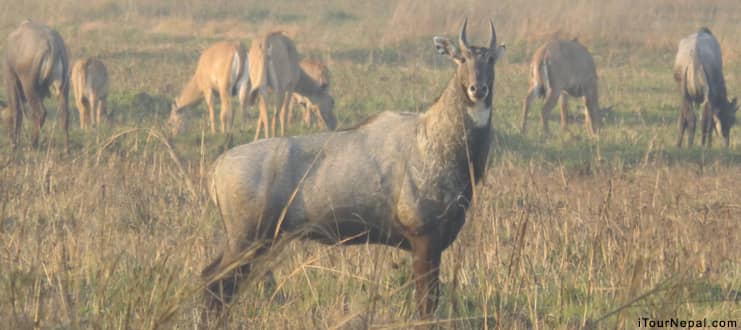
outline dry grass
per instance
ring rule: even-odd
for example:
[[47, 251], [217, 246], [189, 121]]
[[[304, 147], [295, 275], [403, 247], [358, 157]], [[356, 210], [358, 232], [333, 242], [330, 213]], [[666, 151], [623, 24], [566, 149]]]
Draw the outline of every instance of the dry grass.
[[[291, 1], [108, 1], [33, 1], [18, 5], [0, 4], [0, 36], [8, 33], [22, 16], [55, 24], [65, 38], [72, 56], [97, 55], [107, 62], [113, 83], [110, 104], [119, 125], [115, 129], [81, 133], [73, 120], [71, 155], [63, 155], [57, 145], [59, 133], [51, 117], [44, 131], [43, 149], [11, 153], [3, 130], [0, 140], [0, 318], [8, 328], [191, 328], [198, 320], [201, 287], [200, 270], [217, 254], [223, 235], [220, 221], [205, 191], [209, 164], [226, 148], [224, 138], [203, 133], [205, 123], [174, 141], [153, 133], [169, 109], [168, 103], [193, 71], [200, 50], [217, 39], [238, 38], [248, 43], [255, 35], [276, 28], [286, 29], [296, 39], [300, 51], [330, 62], [340, 125], [350, 125], [381, 109], [421, 110], [434, 99], [451, 74], [450, 65], [434, 56], [428, 37], [435, 34], [456, 35], [462, 15], [470, 16], [472, 40], [484, 41], [485, 19], [493, 18], [501, 42], [509, 44], [506, 60], [497, 67], [495, 139], [488, 175], [458, 240], [444, 253], [442, 298], [435, 322], [442, 328], [632, 328], [637, 317], [732, 319], [741, 315], [741, 221], [738, 129], [732, 130], [732, 146], [729, 150], [673, 149], [676, 132], [675, 87], [669, 70], [678, 39], [706, 24], [718, 35], [723, 48], [727, 80], [732, 96], [741, 84], [740, 41], [736, 30], [741, 6], [737, 1], [514, 1], [370, 1], [365, 3], [309, 1], [299, 9]], [[276, 286], [263, 286], [261, 276], [254, 277], [232, 308], [231, 328], [405, 328], [422, 323], [415, 321], [409, 256], [395, 249], [376, 246], [335, 247], [295, 241], [265, 261], [274, 267]], [[602, 103], [617, 105], [598, 141], [585, 140], [578, 125], [542, 140], [535, 117], [531, 117], [532, 136], [518, 136], [519, 111], [527, 86], [527, 62], [533, 50], [556, 30], [564, 36], [578, 36], [594, 53], [599, 69]], [[255, 124], [241, 123], [236, 142], [246, 142]]]

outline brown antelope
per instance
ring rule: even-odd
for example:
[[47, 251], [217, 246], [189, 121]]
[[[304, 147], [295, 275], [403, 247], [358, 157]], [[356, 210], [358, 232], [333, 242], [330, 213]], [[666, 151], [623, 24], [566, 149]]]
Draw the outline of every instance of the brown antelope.
[[[296, 105], [301, 105], [303, 112], [302, 118], [306, 127], [312, 127], [313, 125], [312, 117], [316, 116], [321, 118], [319, 107], [311, 102], [309, 98], [294, 92], [289, 108], [287, 118], [287, 125], [291, 127], [294, 109]], [[312, 78], [318, 83], [321, 90], [325, 93], [329, 93], [330, 77], [328, 68], [321, 61], [310, 59], [303, 59], [299, 64], [301, 68], [308, 76]]]
[[79, 59], [73, 64], [71, 78], [70, 78], [75, 96], [75, 100], [80, 116], [80, 125], [83, 130], [89, 127], [94, 127], [101, 124], [103, 117], [110, 119], [107, 113], [107, 100], [109, 85], [108, 75], [106, 67], [100, 60], [93, 58]]
[[525, 134], [526, 128], [527, 114], [534, 96], [545, 97], [545, 102], [541, 111], [541, 121], [545, 135], [548, 131], [548, 114], [560, 99], [560, 107], [562, 128], [566, 129], [567, 119], [567, 95], [573, 97], [583, 97], [585, 108], [585, 129], [594, 136], [600, 127], [600, 112], [609, 112], [611, 107], [600, 109], [598, 101], [598, 81], [594, 61], [587, 49], [575, 40], [558, 40], [554, 39], [542, 46], [536, 51], [530, 64], [531, 72], [530, 88], [524, 101], [521, 125], [521, 134]]
[[[325, 91], [322, 83], [303, 71], [299, 65], [298, 55], [295, 45], [292, 40], [280, 32], [272, 32], [261, 39], [253, 41], [249, 54], [249, 72], [251, 87], [248, 98], [250, 104], [254, 103], [255, 98], [259, 97], [259, 118], [254, 139], [259, 137], [260, 132], [264, 127], [264, 137], [275, 136], [277, 121], [281, 122], [280, 135], [285, 135], [286, 119], [289, 106], [294, 92], [309, 99], [312, 103], [318, 107], [320, 115], [330, 129], [335, 129], [336, 121], [333, 114], [334, 100]], [[276, 107], [273, 117], [270, 132], [268, 132], [268, 115], [266, 98], [271, 89], [276, 100]]]
[[729, 102], [723, 73], [721, 52], [719, 44], [709, 29], [704, 27], [696, 33], [685, 38], [680, 41], [674, 64], [674, 78], [679, 86], [680, 97], [679, 138], [676, 146], [681, 147], [685, 130], [689, 128], [688, 137], [688, 145], [692, 147], [694, 138], [696, 125], [695, 104], [700, 104], [702, 109], [702, 145], [710, 146], [713, 129], [722, 137], [724, 146], [729, 147], [730, 129], [735, 123], [738, 106], [736, 98]]
[[242, 93], [246, 94], [248, 82], [247, 69], [248, 58], [245, 47], [241, 42], [231, 41], [221, 41], [206, 49], [200, 57], [195, 73], [183, 89], [179, 96], [175, 99], [170, 116], [170, 121], [176, 133], [184, 128], [180, 114], [183, 109], [194, 105], [204, 99], [208, 107], [211, 133], [217, 133], [214, 105], [214, 93], [218, 93], [221, 103], [220, 119], [222, 132], [230, 131], [233, 119], [231, 105], [231, 96], [240, 93], [240, 107], [244, 107], [245, 98]]
[[236, 147], [226, 152], [216, 160], [211, 175], [210, 192], [226, 227], [223, 251], [202, 273], [209, 284], [205, 295], [210, 312], [217, 311], [232, 300], [239, 283], [250, 271], [250, 261], [243, 257], [249, 250], [264, 254], [278, 238], [301, 237], [329, 244], [383, 244], [411, 251], [412, 255], [417, 307], [423, 317], [429, 317], [436, 308], [438, 299], [438, 276], [442, 252], [454, 241], [463, 224], [476, 185], [485, 174], [489, 150], [495, 63], [504, 51], [504, 46], [498, 46], [494, 26], [490, 23], [490, 42], [484, 47], [468, 45], [465, 20], [460, 31], [458, 46], [445, 37], [434, 37], [434, 44], [438, 53], [448, 56], [456, 65], [455, 72], [438, 99], [423, 113], [405, 113], [383, 112], [352, 129], [304, 136], [263, 140]]
[[65, 151], [68, 150], [68, 95], [69, 89], [68, 74], [69, 70], [67, 50], [63, 40], [57, 31], [43, 24], [25, 20], [11, 33], [8, 38], [5, 62], [5, 83], [9, 106], [11, 110], [9, 128], [11, 144], [15, 149], [19, 141], [23, 115], [23, 103], [28, 102], [35, 123], [32, 138], [32, 145], [38, 146], [39, 134], [46, 118], [46, 109], [43, 104], [43, 99], [53, 94], [56, 96], [58, 119], [64, 132]]

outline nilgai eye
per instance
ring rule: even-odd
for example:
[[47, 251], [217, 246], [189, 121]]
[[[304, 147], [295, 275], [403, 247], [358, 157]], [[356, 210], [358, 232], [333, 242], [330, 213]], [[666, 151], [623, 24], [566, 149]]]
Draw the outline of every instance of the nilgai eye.
[[494, 62], [494, 58], [493, 56], [489, 56], [487, 61], [488, 61], [489, 64], [493, 64]]

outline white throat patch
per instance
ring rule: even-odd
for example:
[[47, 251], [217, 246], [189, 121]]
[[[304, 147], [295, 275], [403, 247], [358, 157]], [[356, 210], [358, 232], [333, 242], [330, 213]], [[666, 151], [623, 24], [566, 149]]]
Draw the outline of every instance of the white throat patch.
[[473, 106], [467, 108], [467, 112], [476, 127], [482, 127], [488, 125], [490, 120], [491, 108], [484, 105], [484, 100], [476, 102]]

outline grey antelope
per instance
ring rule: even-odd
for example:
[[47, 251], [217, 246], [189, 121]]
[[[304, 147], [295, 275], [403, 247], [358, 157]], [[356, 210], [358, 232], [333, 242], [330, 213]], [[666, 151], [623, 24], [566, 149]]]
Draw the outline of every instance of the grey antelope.
[[305, 136], [261, 140], [236, 147], [226, 152], [215, 161], [211, 175], [210, 192], [223, 220], [226, 236], [221, 254], [203, 270], [203, 278], [209, 283], [205, 294], [208, 307], [207, 320], [233, 299], [239, 283], [250, 271], [250, 260], [243, 255], [254, 250], [258, 256], [269, 250], [276, 238], [301, 237], [329, 244], [383, 244], [411, 251], [418, 312], [428, 318], [437, 306], [441, 254], [455, 239], [464, 222], [476, 185], [485, 175], [489, 149], [495, 65], [505, 46], [498, 46], [494, 26], [490, 23], [490, 42], [484, 47], [468, 45], [464, 20], [457, 45], [446, 37], [434, 37], [434, 45], [438, 53], [449, 57], [456, 65], [455, 72], [438, 99], [423, 113], [381, 112], [354, 128]]
[[736, 97], [732, 101], [728, 101], [726, 86], [723, 74], [721, 50], [719, 44], [709, 29], [703, 27], [697, 32], [685, 38], [680, 41], [674, 64], [674, 78], [679, 87], [680, 105], [678, 148], [682, 145], [685, 130], [688, 129], [688, 145], [692, 147], [694, 138], [696, 125], [696, 115], [693, 107], [696, 103], [701, 105], [702, 123], [702, 145], [711, 146], [711, 138], [713, 130], [721, 136], [725, 147], [729, 146], [731, 128], [735, 123], [738, 106]]
[[214, 105], [214, 94], [218, 93], [221, 103], [220, 117], [221, 131], [226, 132], [231, 130], [233, 119], [231, 103], [231, 96], [239, 94], [240, 107], [244, 108], [245, 101], [249, 83], [247, 73], [248, 58], [245, 47], [241, 42], [233, 41], [220, 41], [205, 50], [200, 57], [194, 74], [173, 103], [170, 118], [170, 123], [175, 133], [184, 129], [184, 124], [180, 115], [183, 109], [194, 105], [204, 99], [208, 107], [210, 127], [213, 134], [217, 132]]
[[57, 100], [57, 115], [64, 134], [65, 150], [68, 150], [69, 141], [68, 130], [68, 102], [69, 84], [68, 77], [69, 67], [67, 50], [63, 40], [57, 31], [41, 23], [25, 20], [8, 36], [4, 70], [6, 93], [10, 110], [10, 119], [6, 122], [10, 136], [10, 140], [14, 149], [18, 146], [22, 125], [24, 101], [29, 104], [34, 121], [34, 128], [32, 138], [32, 146], [38, 146], [39, 135], [46, 118], [47, 111], [43, 103], [43, 99], [53, 94]]
[[[319, 114], [329, 129], [334, 129], [336, 125], [336, 120], [333, 113], [334, 100], [327, 92], [321, 81], [304, 71], [299, 64], [299, 56], [293, 41], [281, 32], [273, 32], [260, 39], [253, 41], [249, 53], [249, 73], [251, 88], [248, 98], [250, 105], [259, 97], [259, 117], [255, 135], [256, 140], [259, 136], [262, 128], [264, 131], [264, 137], [275, 136], [277, 120], [280, 124], [280, 136], [285, 135], [286, 118], [293, 95], [297, 94], [304, 97], [317, 107]], [[276, 104], [269, 133], [268, 124], [267, 97], [271, 90]]]
[[554, 39], [539, 48], [535, 53], [530, 65], [531, 76], [530, 87], [524, 101], [521, 124], [521, 133], [525, 134], [528, 111], [535, 96], [545, 97], [545, 102], [541, 111], [541, 121], [544, 133], [548, 133], [548, 123], [547, 116], [560, 99], [560, 108], [562, 128], [566, 129], [567, 119], [567, 95], [573, 97], [583, 97], [585, 108], [585, 129], [591, 134], [596, 134], [600, 126], [600, 113], [609, 111], [611, 107], [600, 109], [598, 99], [598, 81], [594, 61], [587, 49], [575, 40], [560, 40]]
[[101, 124], [104, 117], [110, 120], [107, 110], [107, 99], [109, 87], [109, 81], [107, 69], [103, 62], [95, 58], [77, 59], [72, 68], [71, 79], [76, 104], [80, 115], [80, 125], [82, 129]]

